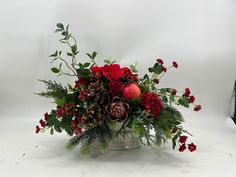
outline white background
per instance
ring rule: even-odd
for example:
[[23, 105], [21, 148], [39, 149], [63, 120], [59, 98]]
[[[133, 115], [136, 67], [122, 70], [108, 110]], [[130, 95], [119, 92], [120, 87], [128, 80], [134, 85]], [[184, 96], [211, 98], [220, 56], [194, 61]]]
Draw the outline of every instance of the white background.
[[[102, 64], [102, 61], [110, 56], [120, 62], [123, 66], [132, 64], [138, 60], [138, 68], [141, 75], [147, 72], [147, 68], [153, 64], [157, 58], [162, 58], [168, 65], [175, 59], [179, 64], [179, 69], [170, 71], [161, 82], [160, 87], [174, 87], [181, 90], [189, 86], [197, 99], [197, 103], [202, 104], [203, 110], [199, 114], [184, 110], [188, 128], [193, 130], [194, 137], [201, 148], [193, 155], [179, 155], [168, 150], [168, 157], [158, 152], [162, 160], [152, 157], [153, 150], [145, 152], [151, 157], [141, 157], [137, 159], [131, 155], [133, 160], [125, 165], [133, 163], [132, 169], [140, 169], [142, 163], [147, 166], [146, 160], [152, 162], [148, 170], [162, 174], [167, 174], [169, 163], [171, 168], [178, 169], [175, 173], [180, 175], [187, 173], [198, 176], [222, 174], [216, 170], [218, 169], [231, 171], [230, 164], [236, 164], [236, 159], [232, 160], [235, 144], [235, 132], [224, 127], [224, 119], [228, 116], [230, 99], [236, 74], [236, 0], [230, 0], [104, 0], [42, 0], [38, 1], [34, 0], [6, 1], [0, 0], [0, 120], [0, 146], [0, 158], [4, 159], [0, 164], [0, 176], [11, 176], [9, 169], [16, 168], [20, 171], [19, 176], [32, 176], [31, 170], [27, 171], [32, 163], [47, 171], [49, 166], [39, 166], [43, 163], [49, 163], [52, 170], [48, 174], [57, 174], [52, 172], [63, 166], [69, 175], [70, 169], [74, 175], [77, 168], [79, 174], [87, 170], [87, 174], [93, 176], [91, 171], [96, 172], [94, 165], [92, 169], [85, 165], [90, 161], [93, 165], [100, 161], [94, 161], [85, 160], [84, 164], [80, 159], [74, 159], [63, 151], [63, 143], [68, 139], [36, 136], [33, 133], [35, 125], [45, 111], [49, 111], [53, 106], [49, 101], [32, 94], [43, 90], [43, 85], [36, 79], [57, 79], [73, 83], [65, 78], [58, 78], [50, 72], [48, 55], [61, 47], [58, 43], [59, 35], [54, 33], [56, 23], [60, 22], [71, 25], [71, 29], [78, 38], [80, 53], [79, 60], [86, 61], [87, 57], [84, 52], [98, 51], [98, 63]], [[101, 158], [103, 165], [110, 164], [112, 169], [120, 165], [121, 161], [112, 161], [112, 154]], [[22, 164], [16, 164], [19, 156], [27, 150], [31, 152], [32, 156], [24, 156], [29, 160]], [[38, 148], [37, 152], [29, 148], [29, 144], [33, 147], [40, 144], [48, 146], [47, 153], [43, 153], [42, 149]], [[57, 144], [56, 149], [52, 150], [52, 144], [44, 144], [49, 139]], [[115, 158], [127, 161], [124, 154], [120, 157], [116, 153]], [[110, 173], [103, 172], [99, 169], [98, 173], [108, 177]], [[159, 170], [150, 169], [156, 162]], [[59, 155], [56, 162], [49, 159]], [[72, 167], [62, 165], [69, 162]], [[123, 171], [122, 175], [127, 175], [128, 171]], [[24, 137], [20, 141], [18, 135]], [[210, 158], [213, 158], [214, 162], [210, 163]], [[179, 159], [184, 163], [178, 164]], [[230, 153], [230, 160], [221, 158], [228, 158]], [[82, 164], [81, 168], [75, 164]], [[144, 174], [144, 170], [137, 174]], [[58, 175], [64, 175], [60, 171]], [[212, 150], [209, 146], [216, 148]], [[189, 168], [194, 170], [189, 172]]]

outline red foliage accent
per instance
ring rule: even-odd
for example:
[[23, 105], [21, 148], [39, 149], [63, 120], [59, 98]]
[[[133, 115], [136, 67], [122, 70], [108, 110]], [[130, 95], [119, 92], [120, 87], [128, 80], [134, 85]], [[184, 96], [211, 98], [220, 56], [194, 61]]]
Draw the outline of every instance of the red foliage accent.
[[190, 152], [192, 152], [196, 150], [196, 145], [193, 143], [189, 144], [188, 143], [188, 148]]
[[196, 105], [194, 109], [194, 111], [198, 111], [201, 110], [201, 105]]
[[181, 143], [185, 143], [188, 137], [184, 135], [179, 137], [179, 142]]
[[182, 152], [186, 149], [186, 145], [184, 144], [183, 144], [179, 147], [179, 151]]

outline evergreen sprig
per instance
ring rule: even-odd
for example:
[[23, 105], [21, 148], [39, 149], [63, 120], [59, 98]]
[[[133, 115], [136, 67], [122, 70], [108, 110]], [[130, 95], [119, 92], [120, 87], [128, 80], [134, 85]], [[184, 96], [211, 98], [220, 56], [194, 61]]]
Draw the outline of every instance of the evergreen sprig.
[[44, 83], [47, 87], [47, 91], [45, 92], [35, 93], [38, 95], [43, 97], [52, 98], [60, 98], [68, 93], [68, 92], [67, 88], [62, 86], [61, 83], [57, 83], [56, 81], [46, 80], [38, 80]]

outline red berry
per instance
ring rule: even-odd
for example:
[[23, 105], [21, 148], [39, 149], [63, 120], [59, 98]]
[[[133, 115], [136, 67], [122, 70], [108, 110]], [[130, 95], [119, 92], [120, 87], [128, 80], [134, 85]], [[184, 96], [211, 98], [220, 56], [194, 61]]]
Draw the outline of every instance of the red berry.
[[186, 149], [186, 145], [184, 144], [183, 144], [179, 147], [179, 151], [182, 152]]
[[82, 120], [80, 116], [79, 115], [77, 119], [78, 123], [82, 123]]
[[179, 142], [181, 143], [185, 143], [188, 137], [184, 135], [179, 137]]
[[47, 112], [44, 114], [44, 117], [45, 121], [48, 121], [49, 116]]
[[82, 133], [82, 129], [77, 127], [74, 132], [77, 136], [78, 135]]
[[46, 124], [45, 126], [45, 122], [42, 118], [39, 122], [41, 126], [45, 128]]
[[35, 133], [39, 133], [40, 129], [40, 128], [37, 124], [36, 128]]
[[193, 103], [195, 101], [195, 97], [194, 96], [190, 96], [189, 99], [189, 103]]
[[191, 92], [189, 88], [186, 88], [185, 91], [185, 95], [188, 96], [189, 96]]
[[193, 143], [189, 144], [188, 143], [188, 148], [190, 152], [192, 152], [196, 150], [196, 145]]
[[196, 107], [195, 105], [194, 111], [198, 111], [201, 110], [201, 105], [197, 105]]
[[176, 89], [172, 89], [171, 94], [171, 95], [175, 96], [177, 92], [177, 90]]
[[166, 67], [162, 66], [162, 68], [161, 68], [163, 72], [167, 72], [167, 71]]
[[177, 62], [173, 61], [173, 67], [178, 68], [178, 66]]
[[162, 59], [158, 59], [156, 60], [158, 64], [163, 65], [164, 63]]

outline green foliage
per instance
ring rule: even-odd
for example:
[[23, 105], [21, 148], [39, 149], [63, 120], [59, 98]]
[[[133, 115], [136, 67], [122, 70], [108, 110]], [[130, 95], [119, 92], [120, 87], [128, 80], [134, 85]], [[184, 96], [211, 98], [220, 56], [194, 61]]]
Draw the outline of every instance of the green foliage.
[[162, 65], [160, 65], [157, 63], [154, 65], [155, 66], [148, 69], [149, 71], [149, 72], [157, 74], [161, 74], [163, 72], [162, 69]]
[[105, 122], [103, 125], [99, 125], [94, 128], [86, 130], [80, 135], [79, 136], [75, 136], [72, 138], [70, 140], [66, 145], [66, 147], [69, 151], [70, 150], [74, 149], [77, 145], [81, 144], [81, 146], [80, 150], [81, 154], [86, 155], [91, 152], [92, 149], [96, 143], [100, 144], [104, 147], [107, 147], [112, 137], [112, 135], [111, 131]]
[[67, 91], [68, 92], [66, 87], [64, 87], [59, 83], [58, 83], [55, 81], [47, 80], [49, 81], [43, 80], [38, 80], [44, 83], [47, 87], [47, 91], [46, 92], [36, 93], [36, 94], [44, 97], [53, 98], [61, 98], [66, 95], [67, 95]]

